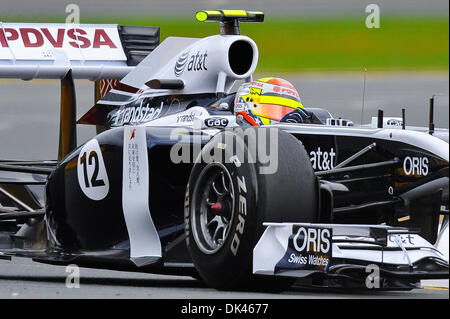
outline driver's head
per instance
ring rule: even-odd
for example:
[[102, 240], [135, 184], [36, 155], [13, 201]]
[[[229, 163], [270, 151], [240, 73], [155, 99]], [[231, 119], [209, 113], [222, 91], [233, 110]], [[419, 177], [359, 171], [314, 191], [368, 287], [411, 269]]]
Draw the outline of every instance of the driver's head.
[[283, 117], [297, 108], [303, 108], [298, 92], [295, 88], [289, 81], [280, 78], [266, 77], [247, 83], [242, 84], [239, 88], [236, 95], [235, 104], [241, 103], [245, 103], [246, 108], [254, 115], [260, 118], [265, 125], [280, 121]]

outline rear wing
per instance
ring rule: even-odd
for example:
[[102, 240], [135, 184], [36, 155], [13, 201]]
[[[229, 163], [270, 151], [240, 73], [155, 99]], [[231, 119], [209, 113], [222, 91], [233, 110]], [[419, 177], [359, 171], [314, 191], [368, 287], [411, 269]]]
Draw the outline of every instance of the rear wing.
[[158, 27], [135, 27], [114, 25], [72, 24], [15, 23], [6, 23], [0, 22], [0, 78], [19, 78], [25, 80], [31, 80], [37, 78], [63, 79], [71, 70], [73, 79], [88, 79], [92, 80], [105, 79], [119, 79], [124, 76], [156, 47], [159, 43], [160, 32]]
[[76, 107], [74, 79], [87, 79], [96, 81], [95, 88], [95, 98], [98, 99], [114, 86], [114, 80], [123, 78], [127, 74], [151, 52], [159, 45], [160, 37], [160, 27], [140, 27], [99, 24], [11, 23], [0, 22], [0, 78], [11, 78], [27, 80], [38, 79], [61, 79], [60, 132], [58, 159], [61, 159], [76, 147]]

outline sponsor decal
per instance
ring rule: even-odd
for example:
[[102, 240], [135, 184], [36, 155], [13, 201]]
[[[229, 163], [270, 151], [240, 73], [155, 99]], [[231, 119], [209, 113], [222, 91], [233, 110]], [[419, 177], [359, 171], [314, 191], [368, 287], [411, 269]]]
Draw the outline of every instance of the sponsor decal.
[[228, 119], [215, 117], [216, 118], [211, 118], [205, 119], [205, 125], [208, 127], [217, 127], [222, 128], [228, 126], [229, 122]]
[[389, 126], [402, 126], [403, 122], [399, 120], [395, 119], [389, 119], [388, 121], [387, 119], [386, 125]]
[[132, 123], [141, 123], [153, 120], [160, 117], [163, 107], [164, 103], [162, 101], [159, 107], [151, 107], [149, 103], [144, 106], [142, 100], [139, 106], [125, 107], [119, 109], [111, 116], [111, 120], [112, 126], [121, 126], [125, 124]]
[[99, 80], [98, 79], [100, 88], [99, 87], [100, 93], [100, 98], [103, 98], [106, 94], [117, 86], [119, 82], [119, 80], [111, 79], [101, 79], [103, 80]]
[[293, 96], [299, 99], [300, 97], [298, 93], [294, 90], [288, 88], [282, 87], [281, 88], [281, 93]]
[[410, 245], [414, 246], [415, 245], [414, 240], [415, 239], [413, 235], [409, 234], [405, 235], [388, 235], [388, 241], [392, 243], [396, 243], [396, 240], [399, 240], [403, 245], [412, 246]]
[[288, 247], [285, 254], [275, 267], [275, 273], [290, 270], [313, 270], [326, 272], [331, 263], [332, 253], [332, 228], [309, 227], [297, 226], [293, 226], [292, 234], [289, 238]]
[[192, 55], [190, 58], [187, 68], [188, 71], [198, 71], [207, 70], [206, 64], [207, 52], [206, 50], [204, 53], [197, 52], [196, 55]]
[[73, 25], [59, 24], [30, 24], [4, 23], [0, 29], [0, 59], [10, 59], [13, 57], [18, 60], [54, 60], [53, 52], [57, 50], [64, 50], [69, 60], [116, 60], [125, 61], [126, 57], [123, 51], [118, 31], [116, 26]]
[[178, 78], [183, 72], [185, 67], [188, 60], [189, 54], [189, 50], [183, 53], [177, 61], [174, 69], [174, 73]]
[[200, 107], [194, 107], [186, 111], [184, 111], [180, 113], [175, 114], [174, 117], [176, 117], [176, 123], [191, 123], [194, 121], [195, 117], [199, 117], [202, 116], [204, 112], [202, 108]]
[[428, 175], [429, 170], [428, 165], [429, 161], [427, 157], [424, 157], [406, 156], [403, 162], [403, 171], [406, 175], [411, 176], [424, 176]]
[[189, 72], [193, 71], [195, 72], [199, 71], [208, 70], [206, 64], [208, 54], [206, 50], [204, 52], [198, 51], [189, 56], [190, 51], [186, 51], [180, 56], [175, 65], [174, 74], [178, 77], [182, 75], [185, 69]]
[[200, 114], [202, 113], [198, 114], [195, 112], [191, 112], [188, 114], [181, 114], [177, 116], [177, 123], [192, 122], [194, 121], [195, 116], [202, 115]]
[[89, 198], [96, 201], [104, 199], [107, 195], [109, 191], [109, 181], [102, 154], [98, 141], [96, 139], [92, 139], [83, 146], [78, 156], [77, 173], [79, 185], [83, 193]]
[[334, 168], [335, 158], [336, 160], [336, 154], [333, 147], [329, 150], [322, 150], [321, 147], [317, 147], [316, 151], [312, 151], [309, 153], [312, 166], [314, 170], [329, 170]]
[[131, 134], [130, 141], [134, 139], [135, 137], [136, 129], [133, 129], [132, 133]]
[[281, 86], [274, 85], [273, 87], [273, 91], [277, 93], [280, 93], [290, 95], [299, 99], [300, 98], [298, 93], [295, 90], [284, 87], [279, 87]]
[[262, 91], [262, 89], [261, 89], [250, 87], [250, 97], [256, 95], [256, 96], [260, 96]]
[[146, 128], [141, 126], [128, 126], [124, 126], [123, 151], [122, 194], [122, 208], [130, 242], [130, 258], [138, 267], [153, 261], [157, 258], [161, 258], [162, 252], [161, 243], [155, 226], [153, 222], [150, 210], [148, 197], [149, 191], [149, 162], [147, 146]]
[[264, 86], [262, 83], [253, 81], [250, 83], [250, 86], [257, 86], [261, 88], [265, 87]]

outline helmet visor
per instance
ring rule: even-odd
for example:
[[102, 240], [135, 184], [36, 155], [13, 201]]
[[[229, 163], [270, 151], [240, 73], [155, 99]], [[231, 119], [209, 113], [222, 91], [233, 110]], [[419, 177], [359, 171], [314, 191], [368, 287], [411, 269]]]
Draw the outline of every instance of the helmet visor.
[[258, 104], [254, 110], [254, 114], [262, 117], [269, 118], [273, 120], [280, 121], [284, 116], [288, 114], [294, 110], [294, 108], [287, 106], [278, 105], [274, 104]]

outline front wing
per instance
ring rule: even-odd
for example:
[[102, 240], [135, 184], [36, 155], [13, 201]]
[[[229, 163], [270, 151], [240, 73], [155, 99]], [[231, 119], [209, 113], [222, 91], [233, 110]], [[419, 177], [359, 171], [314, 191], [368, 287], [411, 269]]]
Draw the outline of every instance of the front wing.
[[414, 284], [423, 279], [449, 279], [449, 266], [443, 254], [427, 241], [418, 235], [418, 231], [403, 228], [380, 225], [313, 224], [307, 223], [264, 223], [267, 228], [253, 250], [253, 274], [258, 275], [292, 277], [300, 279], [312, 278], [337, 282], [351, 282], [357, 286], [372, 288], [370, 279], [375, 277], [382, 282], [381, 286], [375, 286], [375, 288], [391, 288], [398, 282]]

